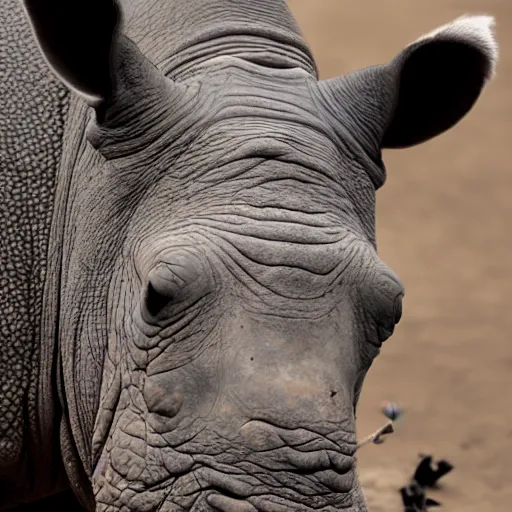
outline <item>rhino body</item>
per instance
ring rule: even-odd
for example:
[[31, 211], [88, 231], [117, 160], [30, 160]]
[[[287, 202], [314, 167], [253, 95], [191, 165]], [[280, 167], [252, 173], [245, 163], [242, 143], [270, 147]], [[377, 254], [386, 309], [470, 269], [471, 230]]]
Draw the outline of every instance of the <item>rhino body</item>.
[[83, 507], [91, 511], [366, 511], [355, 471], [355, 411], [364, 376], [400, 317], [404, 288], [397, 275], [377, 257], [375, 235], [375, 191], [386, 181], [381, 149], [416, 145], [450, 128], [469, 111], [495, 69], [496, 49], [489, 17], [463, 17], [408, 46], [389, 63], [320, 82], [313, 58], [284, 0], [122, 0], [65, 1], [61, 0], [3, 0], [0, 6], [0, 503], [1, 511], [71, 488]]

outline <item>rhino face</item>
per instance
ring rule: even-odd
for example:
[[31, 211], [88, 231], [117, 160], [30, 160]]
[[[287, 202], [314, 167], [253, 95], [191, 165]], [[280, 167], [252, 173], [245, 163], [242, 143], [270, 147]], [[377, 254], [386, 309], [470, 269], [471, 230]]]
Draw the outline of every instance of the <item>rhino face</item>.
[[[26, 2], [39, 43], [54, 71], [96, 110], [86, 134], [98, 166], [95, 182], [83, 194], [82, 219], [68, 264], [69, 311], [63, 320], [83, 353], [90, 342], [101, 344], [96, 380], [80, 358], [67, 386], [78, 375], [89, 375], [88, 389], [97, 397], [92, 413], [79, 402], [87, 394], [75, 392], [70, 413], [78, 454], [92, 485], [96, 510], [176, 510], [266, 511], [366, 509], [355, 474], [355, 408], [365, 374], [401, 316], [404, 288], [397, 276], [377, 256], [375, 241], [375, 191], [386, 179], [380, 149], [415, 145], [451, 127], [473, 106], [494, 65], [495, 49], [487, 18], [462, 19], [410, 45], [390, 63], [322, 83], [302, 69], [270, 69], [237, 58], [221, 57], [203, 63], [186, 81], [173, 82], [147, 61], [133, 42], [117, 33], [117, 6], [103, 1], [103, 43], [91, 48], [101, 66], [85, 65], [78, 73], [76, 61], [58, 47], [52, 27]], [[78, 410], [94, 417], [92, 425], [78, 415]], [[92, 273], [81, 272], [86, 262]]]
[[[354, 475], [355, 432], [354, 408], [366, 370], [399, 318], [403, 288], [397, 277], [378, 258], [373, 243], [375, 188], [361, 160], [364, 154], [339, 141], [319, 112], [320, 99], [310, 90], [311, 78], [297, 70], [268, 73], [251, 64], [228, 59], [210, 65], [207, 87], [215, 103], [194, 122], [192, 144], [171, 159], [162, 155], [130, 219], [125, 241], [115, 264], [110, 291], [112, 315], [108, 344], [114, 360], [106, 362], [104, 386], [94, 441], [100, 463], [94, 476], [99, 499], [107, 503], [123, 503], [114, 495], [119, 486], [136, 483], [149, 504], [168, 496], [163, 510], [187, 509], [194, 503], [226, 503], [221, 510], [237, 507], [235, 499], [246, 500], [256, 508], [275, 501], [284, 507], [345, 506], [358, 498]], [[121, 155], [118, 143], [116, 165], [122, 171], [137, 166], [138, 154]], [[92, 127], [93, 141], [106, 154], [109, 150], [100, 128]], [[117, 404], [111, 421], [105, 422], [112, 400]], [[166, 483], [158, 492], [146, 491]]]

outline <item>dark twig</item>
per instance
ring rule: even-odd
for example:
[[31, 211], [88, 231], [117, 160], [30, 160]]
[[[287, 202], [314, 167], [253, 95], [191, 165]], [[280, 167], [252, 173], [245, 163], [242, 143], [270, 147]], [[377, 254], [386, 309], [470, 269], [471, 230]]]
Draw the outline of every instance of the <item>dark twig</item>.
[[421, 459], [416, 469], [409, 485], [400, 489], [405, 512], [426, 512], [432, 507], [437, 507], [442, 504], [426, 496], [426, 489], [435, 487], [439, 479], [454, 469], [453, 465], [444, 459], [437, 462], [434, 467], [432, 465], [433, 457], [428, 455], [421, 455]]

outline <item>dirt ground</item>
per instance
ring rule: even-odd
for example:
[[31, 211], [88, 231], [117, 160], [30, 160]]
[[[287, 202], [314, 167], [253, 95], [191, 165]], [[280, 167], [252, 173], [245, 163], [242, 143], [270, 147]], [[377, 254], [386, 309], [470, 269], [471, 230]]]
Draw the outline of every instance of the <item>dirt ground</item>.
[[455, 128], [429, 143], [407, 150], [389, 151], [384, 155], [389, 179], [378, 195], [377, 221], [380, 256], [401, 276], [407, 291], [402, 322], [376, 361], [366, 381], [358, 415], [358, 430], [361, 437], [376, 429], [384, 420], [378, 409], [383, 400], [394, 400], [408, 410], [397, 432], [384, 445], [364, 447], [360, 456], [360, 473], [372, 512], [397, 512], [402, 510], [397, 490], [411, 476], [419, 451], [448, 459], [457, 467], [432, 496], [442, 502], [444, 511], [485, 512], [512, 511], [512, 352], [510, 298], [512, 279], [512, 242], [509, 221], [512, 217], [512, 176], [509, 159], [512, 125], [512, 2], [508, 0], [430, 0], [426, 2], [401, 0], [289, 0], [291, 6], [315, 54], [323, 79], [391, 59], [402, 47], [433, 28], [466, 13], [488, 13], [496, 16], [501, 53], [497, 77], [484, 93], [474, 110]]

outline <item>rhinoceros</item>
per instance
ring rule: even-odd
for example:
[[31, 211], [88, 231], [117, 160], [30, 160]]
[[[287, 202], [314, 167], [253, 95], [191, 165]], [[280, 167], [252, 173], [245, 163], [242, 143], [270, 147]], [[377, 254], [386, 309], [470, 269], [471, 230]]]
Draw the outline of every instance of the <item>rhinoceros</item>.
[[464, 16], [407, 45], [390, 62], [320, 81], [314, 58], [284, 0], [2, 0], [0, 8], [0, 333], [0, 507], [1, 511], [70, 489], [87, 511], [367, 511], [357, 476], [355, 413], [365, 374], [401, 317], [404, 287], [397, 275], [378, 257], [375, 230], [375, 196], [387, 177], [381, 150], [414, 146], [448, 130], [467, 114], [494, 73], [497, 55], [492, 16]]

